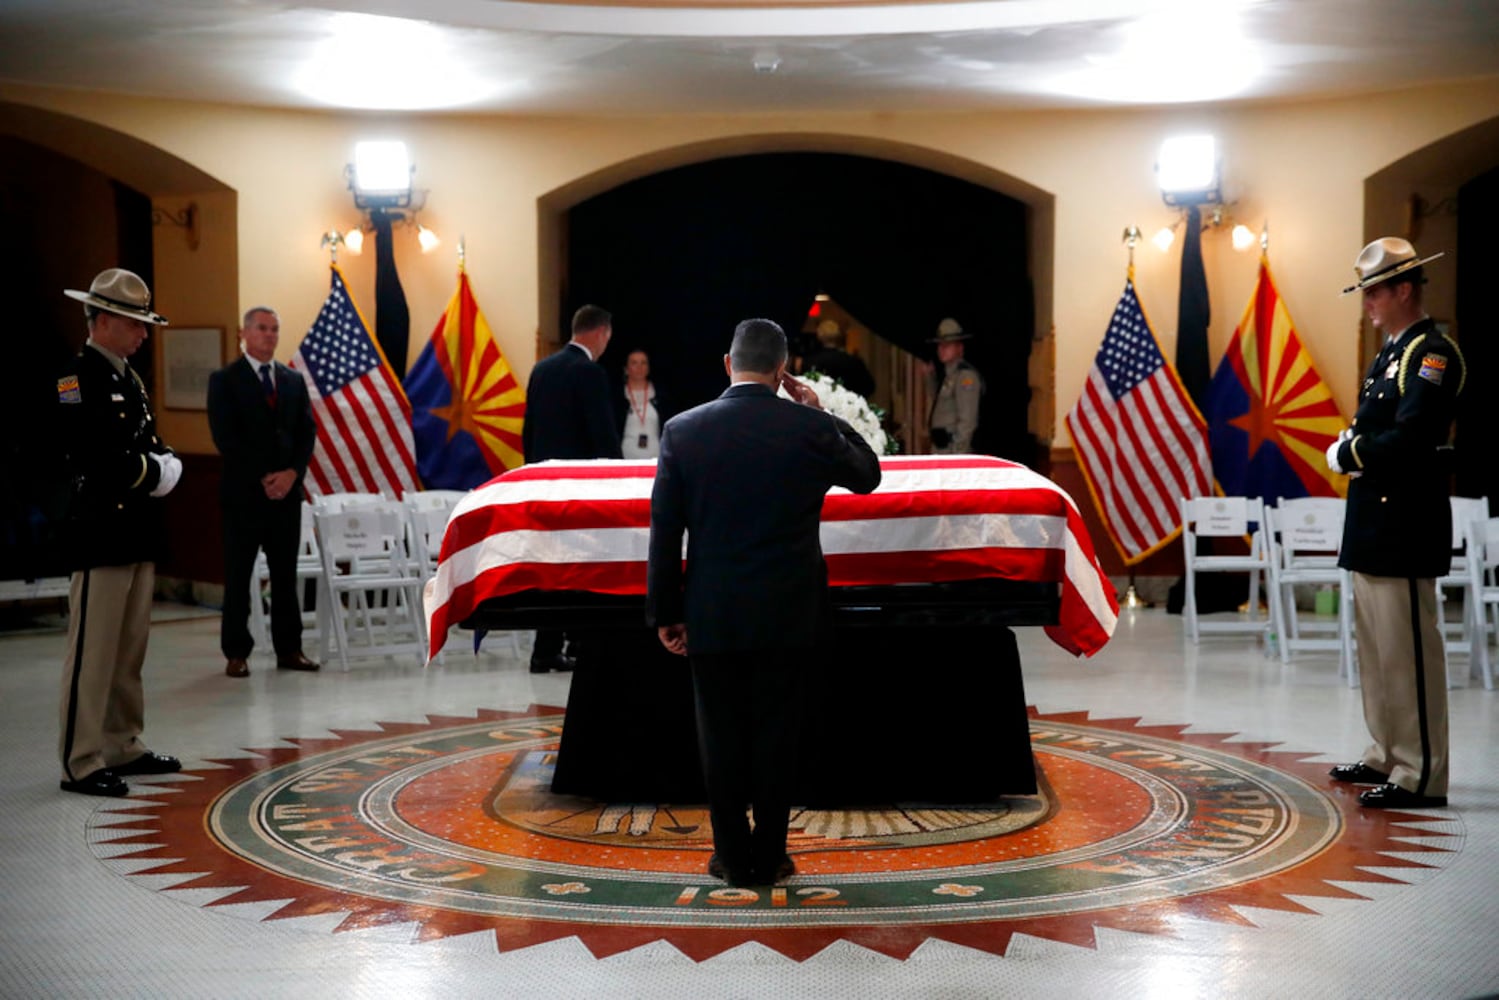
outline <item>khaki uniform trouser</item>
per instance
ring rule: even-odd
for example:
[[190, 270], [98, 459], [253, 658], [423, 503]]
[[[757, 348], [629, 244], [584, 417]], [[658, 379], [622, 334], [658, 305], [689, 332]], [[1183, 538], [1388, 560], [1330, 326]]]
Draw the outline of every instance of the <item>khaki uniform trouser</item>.
[[1359, 672], [1366, 724], [1373, 741], [1362, 757], [1363, 764], [1389, 775], [1390, 782], [1419, 795], [1446, 796], [1448, 789], [1448, 713], [1445, 646], [1440, 629], [1434, 580], [1373, 576], [1355, 572], [1353, 578]]
[[130, 762], [148, 750], [138, 737], [143, 730], [144, 708], [142, 673], [148, 637], [154, 582], [154, 564], [147, 562], [120, 566], [97, 567], [75, 572], [71, 577], [67, 647], [62, 674], [60, 756], [66, 780], [80, 780], [97, 770]]

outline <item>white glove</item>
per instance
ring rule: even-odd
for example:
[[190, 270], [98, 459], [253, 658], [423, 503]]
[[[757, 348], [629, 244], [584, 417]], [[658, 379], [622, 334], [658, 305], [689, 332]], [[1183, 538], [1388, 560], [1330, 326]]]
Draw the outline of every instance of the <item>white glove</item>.
[[1350, 433], [1345, 430], [1330, 445], [1326, 451], [1326, 461], [1329, 469], [1335, 473], [1343, 473], [1344, 471], [1338, 461], [1338, 453], [1345, 439], [1344, 435]]
[[153, 497], [164, 497], [172, 491], [179, 480], [182, 472], [182, 464], [180, 460], [175, 454], [167, 453], [152, 453], [152, 458], [158, 463], [160, 470], [160, 476], [158, 484], [149, 494]]

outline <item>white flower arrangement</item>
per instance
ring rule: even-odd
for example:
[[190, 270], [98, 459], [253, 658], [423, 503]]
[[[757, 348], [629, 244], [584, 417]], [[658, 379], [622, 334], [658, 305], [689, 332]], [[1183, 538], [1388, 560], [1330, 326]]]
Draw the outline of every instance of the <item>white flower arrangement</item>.
[[[811, 384], [818, 397], [821, 409], [846, 421], [863, 437], [877, 455], [894, 454], [898, 448], [898, 443], [888, 437], [881, 426], [881, 412], [870, 404], [861, 396], [847, 389], [837, 380], [817, 371], [813, 371], [797, 377]], [[785, 398], [790, 398], [783, 387], [778, 394]]]

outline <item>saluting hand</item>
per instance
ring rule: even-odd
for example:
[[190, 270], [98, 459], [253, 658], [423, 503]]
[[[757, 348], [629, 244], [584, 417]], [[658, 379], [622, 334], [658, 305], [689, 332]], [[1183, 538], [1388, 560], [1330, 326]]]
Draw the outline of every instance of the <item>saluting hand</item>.
[[816, 393], [809, 385], [787, 373], [782, 373], [782, 386], [793, 401], [812, 408], [821, 410], [820, 402]]

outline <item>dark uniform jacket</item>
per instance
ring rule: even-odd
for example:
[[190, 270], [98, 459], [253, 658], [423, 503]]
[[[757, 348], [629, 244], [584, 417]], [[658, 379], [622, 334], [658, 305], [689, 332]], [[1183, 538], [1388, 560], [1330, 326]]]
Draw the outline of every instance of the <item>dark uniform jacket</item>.
[[1338, 450], [1338, 464], [1351, 475], [1339, 566], [1375, 576], [1436, 578], [1449, 572], [1451, 561], [1451, 512], [1448, 487], [1451, 463], [1446, 447], [1458, 397], [1466, 377], [1465, 362], [1454, 340], [1438, 332], [1430, 319], [1424, 317], [1381, 351], [1364, 379], [1351, 436]]
[[[764, 384], [738, 383], [714, 400], [676, 416], [664, 428], [652, 497], [648, 576], [647, 621], [655, 627], [686, 623], [689, 654], [697, 655], [812, 646], [816, 641], [826, 595], [827, 575], [819, 538], [823, 497], [833, 485], [868, 494], [881, 482], [880, 461], [862, 437], [845, 422], [829, 414], [782, 399]], [[683, 531], [688, 541], [686, 578], [681, 564]]]
[[163, 555], [165, 532], [163, 500], [149, 496], [160, 480], [160, 465], [150, 454], [170, 451], [158, 437], [145, 387], [128, 363], [121, 374], [101, 351], [87, 344], [73, 363], [70, 373], [58, 380], [58, 400], [72, 486], [63, 542], [72, 568], [79, 569], [157, 561]]
[[524, 461], [531, 463], [552, 459], [622, 458], [620, 435], [616, 425], [610, 397], [618, 390], [601, 366], [597, 364], [579, 346], [565, 345], [563, 349], [537, 363], [533, 369], [527, 387], [527, 408], [522, 430]]
[[253, 362], [243, 357], [210, 375], [208, 390], [208, 417], [215, 445], [224, 458], [220, 492], [225, 506], [245, 506], [267, 502], [260, 480], [267, 474], [289, 468], [297, 470], [297, 482], [285, 499], [293, 504], [301, 502], [302, 481], [316, 444], [316, 426], [304, 377], [281, 363], [274, 363], [274, 382], [277, 394], [275, 408], [270, 407]]

